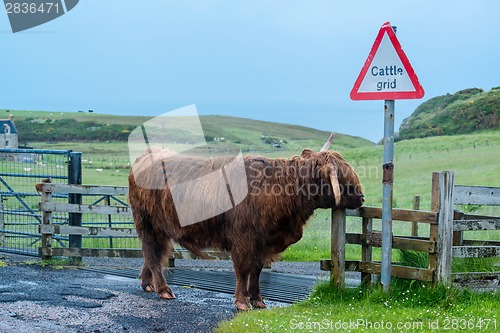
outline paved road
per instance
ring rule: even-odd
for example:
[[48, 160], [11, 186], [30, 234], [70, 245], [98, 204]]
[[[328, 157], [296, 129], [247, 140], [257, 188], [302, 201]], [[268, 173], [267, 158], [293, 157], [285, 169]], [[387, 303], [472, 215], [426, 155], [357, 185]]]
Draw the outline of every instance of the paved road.
[[[8, 256], [2, 260], [9, 265], [0, 268], [0, 332], [32, 333], [37, 332], [156, 332], [212, 332], [220, 321], [232, 318], [236, 313], [231, 295], [176, 286], [171, 286], [178, 298], [170, 301], [160, 300], [155, 294], [143, 292], [139, 285], [139, 280], [74, 269], [58, 269], [42, 267], [37, 264], [26, 265], [22, 263], [9, 261]], [[288, 305], [270, 301], [266, 303], [271, 307]]]

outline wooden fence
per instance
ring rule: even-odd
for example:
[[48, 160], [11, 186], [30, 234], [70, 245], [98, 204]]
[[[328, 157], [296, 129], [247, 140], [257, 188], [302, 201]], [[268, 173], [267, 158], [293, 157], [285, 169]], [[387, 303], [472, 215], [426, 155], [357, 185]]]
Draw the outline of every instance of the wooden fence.
[[[454, 186], [454, 172], [433, 173], [432, 180], [431, 211], [393, 209], [392, 214], [394, 220], [412, 223], [412, 230], [416, 230], [416, 223], [424, 223], [430, 225], [429, 237], [415, 236], [393, 236], [393, 249], [410, 250], [428, 253], [428, 268], [423, 268], [392, 265], [392, 275], [397, 277], [427, 281], [448, 283], [452, 281], [451, 263], [453, 258], [500, 257], [500, 241], [483, 242], [480, 246], [471, 241], [463, 239], [463, 232], [467, 230], [500, 230], [500, 218], [465, 214], [454, 210], [454, 204], [500, 205], [500, 188], [468, 186]], [[38, 183], [35, 188], [42, 194], [39, 209], [42, 213], [42, 222], [40, 229], [42, 240], [39, 254], [44, 258], [55, 256], [82, 257], [86, 256], [109, 257], [142, 257], [141, 249], [114, 249], [67, 247], [52, 247], [52, 235], [59, 234], [75, 236], [138, 237], [134, 228], [91, 227], [56, 225], [52, 223], [52, 212], [62, 212], [82, 214], [131, 215], [129, 207], [61, 203], [52, 201], [52, 193], [91, 195], [127, 195], [128, 187], [106, 186], [89, 186], [48, 183]], [[340, 286], [344, 285], [346, 270], [361, 272], [362, 282], [368, 285], [372, 280], [372, 275], [380, 273], [381, 264], [372, 260], [374, 247], [381, 247], [381, 232], [373, 230], [373, 219], [382, 219], [382, 209], [377, 207], [363, 207], [357, 210], [332, 210], [331, 249], [331, 260], [321, 260], [321, 269], [330, 270], [333, 283]], [[361, 261], [345, 261], [345, 243], [361, 245]], [[346, 216], [361, 217], [362, 233], [346, 233]], [[174, 259], [196, 258], [185, 249], [175, 249], [169, 262], [172, 267]], [[230, 259], [230, 253], [223, 251], [210, 250], [203, 252], [213, 259]], [[484, 273], [466, 274], [482, 277]]]
[[[495, 217], [466, 214], [462, 212], [455, 211], [453, 222], [453, 237], [447, 239], [448, 243], [452, 242], [452, 258], [477, 258], [500, 257], [500, 240], [494, 241], [484, 241], [466, 240], [463, 235], [464, 231], [473, 231], [471, 230], [486, 232], [496, 230], [500, 230], [500, 217]], [[477, 205], [500, 206], [500, 188], [496, 187], [472, 186], [455, 186], [454, 193], [454, 205]], [[480, 278], [485, 276], [500, 275], [500, 273], [482, 272], [460, 272], [452, 274], [453, 278], [466, 276]]]
[[[392, 236], [393, 249], [408, 250], [428, 253], [428, 268], [401, 266], [392, 263], [392, 276], [403, 278], [434, 282], [452, 283], [451, 258], [500, 257], [500, 242], [487, 242], [480, 246], [472, 246], [472, 241], [463, 240], [463, 230], [500, 230], [500, 218], [471, 215], [467, 215], [454, 210], [454, 204], [500, 205], [500, 188], [463, 186], [454, 186], [454, 172], [441, 172], [432, 174], [431, 211], [392, 209], [393, 220], [408, 222], [412, 223], [412, 236]], [[331, 260], [321, 260], [321, 266], [322, 270], [330, 270], [332, 283], [338, 286], [343, 286], [345, 282], [345, 270], [361, 272], [362, 284], [371, 284], [373, 274], [380, 274], [381, 263], [372, 260], [372, 247], [381, 247], [381, 232], [373, 230], [373, 219], [382, 219], [382, 208], [370, 207], [363, 207], [357, 210], [332, 210], [331, 247]], [[355, 261], [345, 260], [345, 243], [361, 245], [361, 260]], [[362, 233], [346, 233], [346, 216], [361, 217]], [[429, 224], [429, 237], [424, 237], [415, 236], [418, 222]], [[484, 276], [485, 273], [476, 273], [475, 276]], [[492, 275], [500, 273], [486, 273]]]
[[[61, 234], [73, 236], [79, 236], [132, 237], [137, 238], [135, 228], [90, 227], [57, 225], [52, 223], [52, 212], [64, 212], [72, 214], [93, 214], [116, 215], [131, 215], [130, 207], [103, 205], [92, 205], [52, 202], [52, 193], [88, 195], [126, 195], [129, 187], [71, 185], [52, 183], [37, 183], [36, 188], [41, 194], [41, 201], [38, 206], [42, 214], [42, 224], [40, 225], [41, 243], [38, 254], [44, 259], [49, 259], [53, 256], [82, 257], [142, 257], [142, 249], [113, 249], [68, 247], [52, 247], [52, 235]], [[192, 259], [196, 257], [184, 249], [174, 249], [168, 265], [173, 266], [174, 259]], [[214, 259], [230, 259], [229, 252], [210, 250], [203, 253]]]

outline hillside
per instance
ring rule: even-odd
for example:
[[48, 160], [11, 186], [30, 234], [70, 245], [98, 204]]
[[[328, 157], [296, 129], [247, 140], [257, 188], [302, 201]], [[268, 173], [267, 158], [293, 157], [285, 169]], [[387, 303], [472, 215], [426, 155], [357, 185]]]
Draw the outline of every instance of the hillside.
[[413, 114], [402, 122], [397, 140], [402, 140], [435, 136], [465, 134], [480, 130], [500, 128], [500, 87], [496, 87], [487, 92], [477, 88], [465, 89], [452, 94], [435, 97], [421, 104], [413, 113]]
[[[4, 110], [5, 118], [12, 112], [19, 137], [19, 144], [29, 146], [35, 143], [80, 142], [126, 142], [131, 131], [153, 117], [108, 115], [84, 112], [56, 112]], [[303, 148], [307, 147], [319, 149], [329, 136], [329, 132], [314, 129], [301, 126], [261, 121], [227, 116], [199, 116], [204, 132], [206, 141], [216, 149], [224, 150], [237, 148], [247, 152], [258, 151], [272, 152], [287, 151], [299, 151]], [[362, 138], [341, 134], [336, 134], [335, 143], [338, 148], [352, 148], [374, 145], [371, 141]]]

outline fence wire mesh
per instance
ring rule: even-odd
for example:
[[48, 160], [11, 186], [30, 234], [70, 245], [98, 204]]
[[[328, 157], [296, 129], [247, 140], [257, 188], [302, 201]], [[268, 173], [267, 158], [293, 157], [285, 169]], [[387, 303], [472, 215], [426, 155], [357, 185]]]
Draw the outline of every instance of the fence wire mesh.
[[[47, 178], [57, 183], [68, 183], [68, 165], [70, 151], [59, 151], [20, 149], [0, 149], [0, 251], [20, 254], [37, 256], [41, 238], [39, 231], [39, 225], [41, 221], [41, 215], [37, 208], [40, 200], [40, 194], [35, 191], [35, 184]], [[54, 223], [64, 223], [68, 218], [67, 214], [54, 214]], [[54, 237], [54, 241], [62, 246], [67, 239], [60, 237]], [[67, 197], [54, 197], [54, 201], [67, 202]]]
[[[82, 248], [92, 248], [131, 249], [141, 249], [141, 244], [137, 237], [123, 237], [89, 236], [82, 236]], [[134, 228], [134, 224], [132, 215], [114, 215], [92, 214], [82, 214], [82, 226], [86, 227], [115, 228]], [[82, 205], [96, 205], [109, 206], [128, 207], [126, 196], [96, 195], [84, 195], [82, 198]]]
[[[36, 192], [35, 185], [45, 179], [50, 178], [53, 183], [67, 184], [70, 180], [71, 151], [57, 150], [5, 149], [0, 149], [0, 251], [33, 256], [38, 256], [41, 239], [39, 229], [42, 219], [38, 206], [41, 199], [40, 193]], [[121, 249], [140, 248], [140, 243], [137, 238], [117, 237], [82, 236], [82, 247], [95, 248], [100, 249], [104, 248]], [[82, 214], [82, 227], [93, 227], [133, 228], [133, 216], [115, 215]], [[82, 204], [106, 205], [124, 207], [128, 206], [126, 196], [92, 195], [83, 195]], [[52, 225], [69, 225], [70, 221], [69, 214], [60, 212], [52, 212]], [[68, 235], [52, 235], [52, 247], [70, 247]], [[52, 194], [52, 202], [68, 203], [68, 194]]]

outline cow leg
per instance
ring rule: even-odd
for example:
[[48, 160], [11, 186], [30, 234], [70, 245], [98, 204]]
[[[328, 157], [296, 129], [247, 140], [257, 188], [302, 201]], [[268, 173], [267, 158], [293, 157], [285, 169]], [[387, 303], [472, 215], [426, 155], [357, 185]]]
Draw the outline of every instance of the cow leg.
[[149, 232], [146, 231], [150, 225], [150, 219], [148, 214], [139, 208], [134, 208], [132, 212], [138, 236], [141, 241], [142, 247], [142, 251], [144, 262], [140, 275], [141, 281], [141, 286], [143, 290], [149, 292], [153, 292], [154, 290], [152, 283], [152, 275], [150, 266], [151, 266], [152, 255], [150, 254], [153, 250], [150, 245], [148, 241], [152, 238]]
[[172, 246], [169, 239], [160, 241], [156, 241], [153, 237], [145, 241], [143, 239], [143, 253], [145, 262], [141, 274], [142, 281], [141, 285], [144, 290], [150, 292], [155, 291], [164, 299], [171, 299], [175, 298], [175, 295], [167, 284], [162, 272], [164, 260], [170, 255]]
[[149, 248], [143, 241], [142, 247], [142, 251], [144, 259], [144, 263], [141, 272], [140, 276], [141, 280], [141, 286], [144, 291], [149, 292], [153, 292], [154, 290], [152, 283], [152, 275], [150, 265], [150, 257], [148, 253], [149, 253]]
[[260, 260], [255, 262], [250, 273], [249, 278], [248, 293], [249, 291], [250, 303], [253, 308], [263, 309], [267, 307], [263, 301], [260, 292], [260, 281], [259, 283], [260, 276], [263, 266], [263, 262], [264, 261]]
[[232, 251], [232, 256], [235, 272], [236, 278], [235, 299], [234, 303], [237, 309], [243, 311], [247, 311], [251, 309], [249, 301], [248, 288], [249, 275], [251, 270], [251, 263], [249, 258], [253, 258], [247, 253], [246, 255], [238, 253], [240, 251]]

